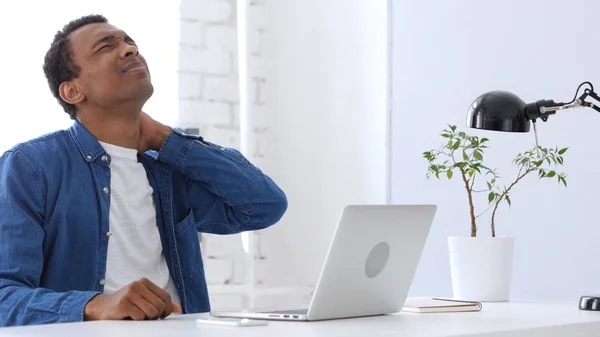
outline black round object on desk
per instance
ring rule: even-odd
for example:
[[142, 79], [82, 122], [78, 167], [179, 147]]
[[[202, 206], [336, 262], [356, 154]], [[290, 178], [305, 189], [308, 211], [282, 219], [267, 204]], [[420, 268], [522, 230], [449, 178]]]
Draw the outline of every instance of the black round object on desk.
[[581, 296], [579, 304], [579, 309], [581, 310], [596, 311], [600, 311], [600, 296]]

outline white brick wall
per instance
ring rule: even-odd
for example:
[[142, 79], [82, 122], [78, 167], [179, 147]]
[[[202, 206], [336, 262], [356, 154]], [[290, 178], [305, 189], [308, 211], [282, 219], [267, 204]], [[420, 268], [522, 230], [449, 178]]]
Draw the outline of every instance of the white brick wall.
[[233, 9], [235, 5], [235, 1], [219, 0], [182, 0], [180, 10], [182, 21], [198, 22], [205, 23], [220, 23], [225, 22], [231, 19], [233, 15]]
[[203, 88], [204, 98], [209, 101], [221, 101], [226, 102], [239, 103], [239, 91], [238, 82], [237, 78], [229, 77], [206, 77], [204, 80], [204, 84]]
[[201, 91], [201, 78], [200, 74], [196, 73], [189, 73], [180, 71], [178, 80], [179, 84], [179, 99], [198, 99]]
[[268, 83], [266, 71], [266, 64], [268, 56], [264, 54], [264, 35], [268, 32], [267, 27], [266, 12], [267, 0], [250, 0], [248, 11], [248, 72], [251, 79], [249, 91], [249, 100], [252, 105], [250, 119], [252, 124], [254, 148], [251, 151], [251, 158], [254, 162], [259, 163], [264, 160], [264, 149], [267, 144], [267, 140], [272, 140], [272, 135], [268, 128], [271, 112], [267, 104], [268, 99], [266, 90]]
[[180, 44], [186, 46], [194, 46], [198, 47], [202, 46], [204, 41], [203, 32], [203, 27], [202, 23], [198, 22], [184, 21], [180, 21]]
[[[180, 108], [178, 122], [178, 127], [197, 129], [204, 138], [218, 145], [240, 149], [239, 115], [239, 95], [238, 91], [237, 54], [236, 0], [182, 0], [180, 8], [180, 20], [181, 26], [179, 64], [179, 90]], [[228, 236], [219, 236], [202, 234], [201, 238], [207, 281], [210, 285], [240, 282], [242, 275], [236, 268], [241, 252], [240, 235]]]
[[[239, 136], [230, 136], [237, 131], [235, 122], [240, 118], [232, 114], [238, 112], [235, 108], [239, 103], [237, 64], [237, 49], [236, 0], [182, 0], [180, 10], [181, 35], [180, 40], [179, 67], [179, 88], [180, 108], [178, 122], [180, 128], [197, 128], [207, 140], [217, 142], [212, 137], [217, 138], [227, 143], [222, 145], [240, 149]], [[223, 128], [228, 136], [220, 136], [215, 130]]]
[[208, 26], [205, 31], [206, 45], [208, 49], [213, 50], [217, 50], [231, 52], [237, 52], [237, 31], [235, 27], [225, 26], [220, 25], [218, 26]]
[[194, 100], [182, 100], [180, 102], [180, 109], [182, 117], [182, 120], [192, 127], [198, 127], [202, 125], [226, 126], [231, 124], [230, 104], [222, 102], [210, 102]]
[[197, 48], [186, 46], [181, 46], [180, 48], [179, 67], [180, 71], [185, 71], [204, 74], [215, 75], [232, 75], [232, 62], [231, 53], [205, 48]]
[[[178, 126], [182, 128], [196, 128], [205, 139], [223, 146], [240, 149], [239, 87], [238, 68], [238, 31], [236, 23], [236, 0], [182, 0], [180, 10], [181, 31], [179, 65], [179, 90], [180, 108]], [[263, 46], [262, 40], [266, 31], [266, 0], [250, 0], [248, 12], [248, 27], [247, 35], [249, 86], [249, 120], [251, 124], [251, 145], [249, 159], [260, 167], [260, 161], [265, 159], [261, 150], [267, 142], [272, 141], [268, 127], [269, 114], [267, 108], [267, 81], [264, 60], [261, 54]], [[202, 235], [207, 281], [211, 284], [235, 283], [243, 280], [239, 270], [240, 236], [222, 237]], [[236, 267], [234, 273], [230, 270], [232, 265]], [[260, 277], [257, 281], [263, 283]]]

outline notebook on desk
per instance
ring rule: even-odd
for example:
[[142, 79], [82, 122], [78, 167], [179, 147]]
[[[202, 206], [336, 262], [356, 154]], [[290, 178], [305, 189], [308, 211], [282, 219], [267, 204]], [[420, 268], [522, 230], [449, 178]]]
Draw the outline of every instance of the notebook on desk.
[[466, 312], [481, 311], [482, 305], [480, 302], [455, 300], [451, 299], [437, 298], [426, 298], [420, 299], [407, 299], [403, 308], [401, 310], [407, 312], [428, 313], [451, 312]]

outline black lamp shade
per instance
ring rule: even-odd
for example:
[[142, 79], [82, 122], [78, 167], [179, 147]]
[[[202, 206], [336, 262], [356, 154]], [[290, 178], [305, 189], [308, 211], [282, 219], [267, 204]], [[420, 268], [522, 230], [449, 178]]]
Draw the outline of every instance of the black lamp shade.
[[509, 92], [503, 91], [490, 91], [478, 97], [470, 106], [467, 115], [467, 127], [487, 130], [509, 132], [528, 132], [530, 129], [530, 122], [527, 117], [526, 108], [527, 104], [517, 96]]

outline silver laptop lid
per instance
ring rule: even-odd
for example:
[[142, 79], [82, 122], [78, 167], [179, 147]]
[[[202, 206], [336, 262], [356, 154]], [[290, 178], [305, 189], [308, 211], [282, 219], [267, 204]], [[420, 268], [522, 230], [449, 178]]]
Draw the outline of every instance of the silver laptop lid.
[[406, 298], [433, 220], [437, 209], [436, 205], [349, 205], [343, 210], [318, 281], [307, 315], [309, 320], [315, 320], [364, 316], [392, 313], [400, 311]]

